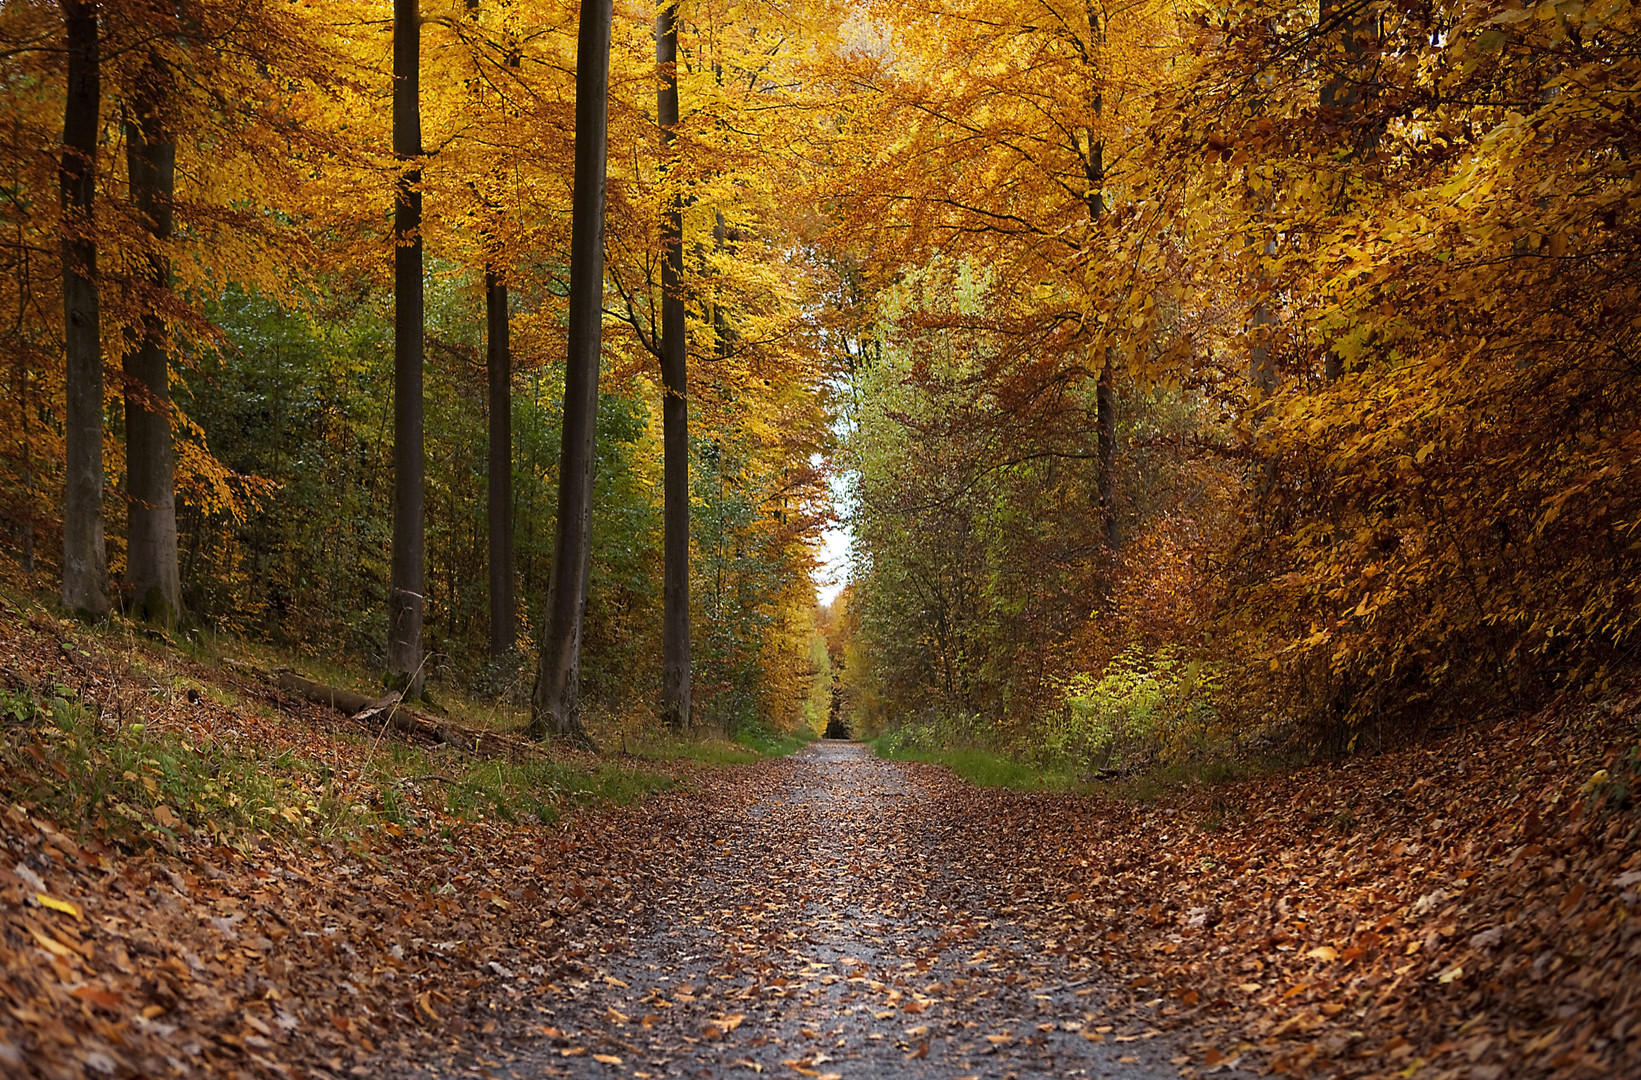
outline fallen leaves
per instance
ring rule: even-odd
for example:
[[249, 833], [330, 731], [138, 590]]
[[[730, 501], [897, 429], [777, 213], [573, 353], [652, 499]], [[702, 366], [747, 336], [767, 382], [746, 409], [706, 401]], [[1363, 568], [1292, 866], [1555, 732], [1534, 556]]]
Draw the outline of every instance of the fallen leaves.
[[727, 1016], [716, 1018], [706, 1026], [701, 1036], [706, 1039], [720, 1039], [732, 1032], [741, 1025], [745, 1018], [743, 1014], [735, 1014]]
[[[173, 828], [174, 804], [103, 808], [118, 822], [138, 822], [140, 842], [111, 843], [97, 830], [98, 807], [88, 806], [85, 822], [50, 821], [32, 802], [22, 772], [0, 768], [0, 909], [0, 1074], [67, 1078], [105, 1069], [111, 1075], [175, 1075], [184, 1059], [192, 1074], [277, 1078], [383, 1071], [382, 1060], [415, 1061], [460, 1040], [491, 1038], [521, 1021], [544, 1027], [526, 1006], [565, 981], [595, 976], [588, 955], [570, 941], [605, 936], [603, 920], [659, 874], [646, 857], [674, 849], [673, 824], [685, 815], [660, 805], [627, 813], [620, 846], [588, 820], [572, 815], [552, 826], [463, 821], [440, 813], [411, 787], [395, 794], [419, 825], [383, 827], [348, 846], [314, 836], [219, 835]], [[314, 708], [299, 715], [196, 704], [169, 716], [155, 699], [149, 726], [177, 723], [193, 745], [237, 741], [269, 759], [290, 748], [323, 754], [340, 782], [359, 784], [368, 747], [348, 733], [345, 719]], [[56, 640], [0, 619], [0, 685], [29, 685], [54, 674]], [[67, 694], [84, 703], [150, 691], [104, 659], [89, 656]], [[56, 729], [14, 725], [7, 719], [0, 740], [33, 767], [48, 769], [66, 749]]]
[[[1580, 798], [1593, 764], [1621, 755], [1636, 738], [1641, 700], [1632, 694], [1604, 705], [1600, 720], [1558, 712], [1465, 733], [1439, 744], [1262, 778], [1149, 806], [975, 791], [959, 841], [992, 853], [991, 871], [1014, 881], [1015, 916], [1028, 919], [1043, 946], [1111, 968], [1126, 990], [1117, 1006], [1154, 1012], [1163, 1027], [1248, 1044], [1204, 1064], [1352, 1076], [1418, 1068], [1453, 1069], [1456, 1055], [1475, 1076], [1624, 1075], [1641, 1072], [1641, 1042], [1589, 1035], [1637, 1027], [1633, 945], [1641, 923], [1641, 833], [1633, 818]], [[1078, 905], [1057, 900], [1081, 892]]]
[[35, 893], [35, 900], [43, 907], [71, 915], [78, 919], [83, 919], [84, 917], [79, 907], [73, 903], [55, 898], [42, 893]]
[[[1633, 1024], [1633, 950], [1641, 913], [1641, 863], [1632, 818], [1589, 810], [1577, 794], [1609, 735], [1549, 717], [1412, 751], [1262, 779], [1215, 793], [1235, 807], [1216, 832], [1200, 828], [1206, 795], [1153, 806], [970, 789], [938, 769], [863, 761], [836, 773], [837, 798], [876, 808], [823, 826], [820, 809], [767, 801], [809, 767], [786, 762], [714, 779], [631, 810], [544, 827], [456, 824], [448, 836], [407, 828], [358, 849], [262, 842], [236, 849], [196, 835], [168, 854], [78, 841], [20, 804], [0, 811], [0, 1038], [41, 1073], [78, 1069], [95, 1053], [153, 1073], [185, 1038], [201, 1071], [275, 1077], [274, 1063], [307, 1062], [334, 1075], [528, 1033], [552, 1061], [624, 1069], [647, 1054], [818, 1077], [913, 1061], [959, 1073], [969, 1053], [1028, 1063], [1079, 1053], [1124, 1055], [1156, 1038], [1208, 1071], [1248, 1068], [1353, 1076], [1431, 1068], [1480, 1076], [1625, 1075], [1641, 1065], [1635, 1040], [1608, 1037], [1617, 1023]], [[867, 776], [903, 785], [905, 794], [863, 796]], [[654, 971], [630, 960], [637, 947], [656, 950]]]

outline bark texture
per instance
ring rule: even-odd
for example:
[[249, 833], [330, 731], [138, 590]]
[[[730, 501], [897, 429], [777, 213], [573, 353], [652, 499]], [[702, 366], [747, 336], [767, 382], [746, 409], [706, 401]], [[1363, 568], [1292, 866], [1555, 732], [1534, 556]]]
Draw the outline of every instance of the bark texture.
[[494, 264], [486, 267], [487, 358], [489, 425], [488, 469], [488, 507], [490, 610], [490, 654], [499, 658], [515, 648], [516, 631], [514, 579], [510, 332], [508, 285]]
[[422, 635], [425, 604], [423, 394], [424, 317], [421, 172], [419, 159], [422, 152], [419, 110], [419, 17], [417, 0], [394, 0], [393, 151], [405, 164], [396, 187], [395, 218], [394, 518], [388, 629], [387, 672], [390, 684], [416, 697], [422, 690]]
[[1096, 412], [1098, 472], [1098, 496], [1104, 540], [1113, 556], [1119, 547], [1120, 531], [1116, 492], [1116, 411], [1115, 374], [1113, 350], [1107, 349], [1104, 362], [1096, 387]]
[[554, 562], [550, 577], [543, 645], [532, 701], [531, 733], [538, 737], [555, 737], [588, 744], [579, 709], [579, 665], [590, 565], [591, 520], [603, 300], [603, 238], [608, 129], [607, 114], [612, 0], [581, 0], [578, 38], [575, 148], [567, 360]]
[[[127, 462], [128, 532], [126, 583], [131, 591], [134, 614], [166, 626], [176, 623], [181, 608], [168, 356], [163, 325], [155, 314], [148, 314], [123, 360]], [[159, 246], [171, 237], [175, 173], [175, 139], [163, 115], [170, 92], [170, 71], [156, 52], [149, 59], [133, 103], [136, 115], [126, 126], [128, 176], [132, 201], [157, 245], [146, 257], [145, 282], [157, 292], [170, 288], [172, 268]]]
[[107, 561], [103, 517], [103, 382], [96, 247], [93, 221], [100, 101], [100, 56], [98, 16], [94, 4], [76, 0], [63, 0], [66, 31], [67, 67], [63, 143], [59, 175], [63, 223], [62, 255], [65, 334], [65, 489], [62, 600], [66, 608], [88, 618], [105, 618], [109, 609]]
[[[689, 727], [691, 719], [690, 597], [690, 515], [686, 316], [682, 285], [683, 259], [682, 241], [683, 195], [675, 194], [663, 220], [662, 241], [664, 249], [660, 363], [663, 393], [664, 557], [662, 679], [662, 721], [677, 730]], [[675, 4], [669, 1], [660, 6], [655, 25], [657, 63], [660, 75], [657, 105], [664, 162], [674, 158], [679, 109]]]

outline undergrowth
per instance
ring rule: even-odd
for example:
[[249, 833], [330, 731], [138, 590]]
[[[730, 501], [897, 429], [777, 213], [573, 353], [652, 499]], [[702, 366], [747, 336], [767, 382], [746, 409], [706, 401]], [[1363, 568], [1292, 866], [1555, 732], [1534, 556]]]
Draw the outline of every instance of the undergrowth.
[[319, 839], [354, 833], [375, 815], [333, 770], [289, 751], [261, 752], [249, 744], [202, 740], [153, 731], [146, 722], [107, 724], [97, 718], [61, 684], [52, 695], [0, 691], [0, 766], [7, 797], [36, 804], [61, 823], [89, 828], [128, 841], [145, 839], [163, 844], [199, 831], [223, 841], [238, 833], [297, 834]]
[[551, 759], [526, 760], [472, 759], [398, 743], [380, 745], [359, 764], [343, 765], [241, 738], [225, 739], [158, 730], [144, 721], [120, 723], [98, 719], [62, 685], [54, 693], [0, 692], [0, 790], [7, 799], [39, 807], [65, 827], [94, 831], [126, 844], [167, 846], [196, 832], [230, 845], [255, 835], [282, 836], [310, 841], [349, 840], [380, 826], [435, 826], [458, 820], [553, 821], [567, 805], [628, 804], [676, 785], [671, 777], [610, 762], [585, 765]]
[[960, 738], [947, 727], [925, 723], [908, 723], [896, 727], [867, 742], [877, 756], [886, 760], [923, 762], [948, 766], [965, 779], [982, 787], [1002, 787], [1024, 791], [1060, 791], [1097, 792], [1123, 801], [1151, 803], [1183, 789], [1198, 787], [1224, 787], [1283, 766], [1283, 760], [1233, 753], [1231, 748], [1169, 760], [1143, 759], [1147, 764], [1133, 763], [1129, 770], [1092, 770], [1083, 759], [1043, 754], [1038, 747], [1018, 747], [1000, 739], [989, 746]]
[[[117, 617], [108, 625], [90, 627], [56, 618], [44, 604], [0, 594], [0, 626], [18, 655], [33, 653], [34, 663], [1, 664], [0, 701], [0, 798], [36, 806], [67, 828], [103, 834], [122, 843], [170, 845], [195, 833], [234, 845], [256, 835], [347, 841], [377, 828], [441, 827], [457, 819], [547, 823], [574, 806], [631, 804], [678, 784], [660, 761], [736, 765], [793, 753], [815, 736], [810, 731], [787, 735], [751, 725], [732, 739], [664, 736], [629, 755], [624, 741], [605, 740], [608, 756], [550, 754], [527, 759], [476, 758], [444, 747], [430, 748], [332, 726], [305, 741], [302, 723], [278, 718], [268, 704], [210, 675], [225, 655], [274, 670], [289, 659], [273, 648], [207, 633], [165, 634]], [[437, 704], [460, 722], [503, 731], [520, 727], [524, 716], [504, 704], [451, 695]], [[304, 658], [300, 668], [328, 683], [369, 691], [370, 679], [335, 665]], [[284, 732], [276, 738], [261, 733], [270, 725]], [[92, 678], [83, 700], [78, 688]]]
[[731, 741], [718, 737], [679, 737], [660, 733], [634, 744], [632, 751], [635, 755], [652, 760], [689, 760], [717, 766], [748, 764], [767, 758], [788, 756], [812, 742], [817, 736], [811, 729], [803, 728], [791, 733], [777, 732], [760, 726], [742, 728]]
[[911, 744], [896, 738], [892, 732], [868, 743], [879, 757], [895, 761], [914, 761], [948, 766], [967, 781], [983, 787], [1001, 787], [1026, 791], [1051, 791], [1084, 790], [1088, 785], [1075, 774], [1065, 770], [1047, 769], [995, 751], [973, 747], [940, 747]]

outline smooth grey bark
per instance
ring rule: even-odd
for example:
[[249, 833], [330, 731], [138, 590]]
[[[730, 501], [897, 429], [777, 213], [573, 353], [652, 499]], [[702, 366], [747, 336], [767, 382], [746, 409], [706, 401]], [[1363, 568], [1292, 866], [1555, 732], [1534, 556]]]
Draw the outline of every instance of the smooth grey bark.
[[[1116, 489], [1116, 447], [1117, 403], [1115, 387], [1116, 350], [1108, 345], [1103, 352], [1102, 363], [1096, 384], [1096, 489], [1104, 542], [1114, 557], [1119, 547], [1120, 533]], [[1106, 209], [1103, 196], [1104, 175], [1103, 144], [1092, 127], [1087, 131], [1088, 147], [1083, 163], [1087, 192], [1085, 198], [1091, 226], [1100, 221]], [[1091, 33], [1098, 39], [1103, 37], [1095, 14], [1091, 6], [1088, 15]], [[1092, 111], [1098, 116], [1103, 111], [1103, 94], [1095, 94]]]
[[1097, 487], [1103, 537], [1106, 545], [1114, 556], [1119, 546], [1120, 534], [1116, 489], [1116, 407], [1114, 350], [1108, 348], [1096, 388], [1096, 430], [1098, 478]]
[[[172, 626], [181, 614], [169, 368], [163, 324], [155, 314], [146, 314], [123, 361], [127, 463], [128, 525], [126, 582], [133, 594], [133, 613], [163, 625]], [[128, 176], [132, 203], [158, 245], [171, 237], [176, 141], [162, 115], [169, 95], [170, 72], [158, 54], [151, 54], [138, 94], [134, 95], [135, 116], [126, 124]], [[171, 267], [158, 247], [146, 255], [146, 282], [158, 291], [171, 287]]]
[[[686, 317], [682, 285], [683, 263], [683, 195], [675, 193], [662, 222], [663, 248], [660, 359], [663, 399], [663, 432], [664, 556], [661, 713], [663, 722], [675, 729], [687, 728], [691, 723], [690, 574], [690, 515]], [[679, 110], [675, 0], [663, 0], [655, 20], [656, 56], [660, 77], [657, 104], [663, 163], [674, 161]]]
[[404, 164], [396, 186], [395, 213], [394, 511], [390, 582], [387, 666], [388, 683], [418, 697], [422, 692], [422, 637], [425, 601], [423, 386], [424, 316], [421, 171], [419, 161], [422, 151], [419, 106], [419, 17], [417, 0], [394, 0], [393, 61], [393, 152]]
[[489, 548], [490, 618], [490, 654], [497, 658], [514, 650], [516, 642], [516, 606], [514, 590], [514, 569], [510, 327], [508, 286], [500, 271], [492, 263], [485, 270], [489, 428], [487, 517]]
[[103, 516], [103, 360], [101, 351], [96, 242], [93, 223], [100, 103], [100, 54], [98, 17], [95, 5], [84, 0], [62, 0], [66, 32], [67, 70], [63, 142], [59, 173], [63, 226], [62, 259], [65, 336], [65, 486], [62, 599], [64, 606], [83, 617], [101, 619], [109, 612], [108, 575]]
[[[1256, 391], [1257, 400], [1261, 403], [1261, 416], [1264, 411], [1263, 403], [1274, 393], [1276, 386], [1276, 372], [1273, 358], [1265, 338], [1261, 336], [1251, 348], [1249, 370], [1249, 381]], [[1250, 326], [1256, 328], [1274, 325], [1277, 320], [1266, 303], [1262, 301], [1255, 306], [1250, 319]]]
[[576, 114], [567, 359], [554, 561], [550, 577], [542, 652], [532, 699], [531, 733], [538, 738], [557, 737], [584, 744], [591, 743], [580, 720], [579, 685], [580, 654], [590, 568], [591, 522], [603, 301], [603, 237], [608, 134], [608, 82], [613, 0], [581, 0], [576, 73]]

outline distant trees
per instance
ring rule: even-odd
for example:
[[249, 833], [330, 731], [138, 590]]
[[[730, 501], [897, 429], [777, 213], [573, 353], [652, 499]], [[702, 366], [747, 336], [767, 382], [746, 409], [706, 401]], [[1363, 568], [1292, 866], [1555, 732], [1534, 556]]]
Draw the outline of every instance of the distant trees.
[[[860, 51], [855, 124], [873, 130], [874, 155], [862, 155], [850, 220], [870, 247], [872, 315], [896, 314], [889, 374], [856, 369], [862, 424], [847, 440], [862, 480], [856, 531], [865, 572], [856, 589], [865, 664], [848, 669], [878, 717], [930, 707], [1024, 729], [1057, 716], [1068, 700], [1058, 677], [1102, 669], [1120, 649], [1185, 649], [1234, 673], [1219, 690], [1226, 715], [1261, 724], [1275, 711], [1336, 750], [1350, 747], [1366, 725], [1603, 684], [1629, 659], [1641, 602], [1629, 585], [1638, 568], [1636, 381], [1625, 376], [1641, 237], [1618, 205], [1634, 195], [1641, 125], [1614, 118], [1636, 77], [1641, 20], [1632, 5], [1504, 10], [1445, 3], [1417, 11], [1330, 2], [1313, 9], [1236, 5], [1199, 24], [1143, 4], [1087, 28], [993, 4], [971, 32], [957, 9], [942, 9], [938, 27], [905, 13], [891, 58]], [[1047, 629], [1044, 647], [1023, 656], [997, 627], [1036, 611], [1054, 581], [1072, 582], [1085, 612]], [[945, 272], [987, 269], [987, 286], [965, 306], [936, 291], [907, 306], [908, 288]], [[1099, 518], [1105, 540], [1086, 549], [1104, 568], [1054, 561], [1044, 541], [1091, 535]], [[960, 481], [883, 467], [888, 441]], [[1067, 481], [1082, 459], [1095, 459], [1093, 499], [1074, 512]]]

